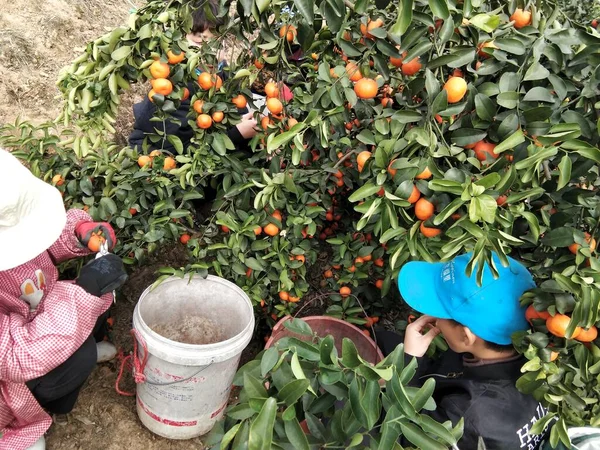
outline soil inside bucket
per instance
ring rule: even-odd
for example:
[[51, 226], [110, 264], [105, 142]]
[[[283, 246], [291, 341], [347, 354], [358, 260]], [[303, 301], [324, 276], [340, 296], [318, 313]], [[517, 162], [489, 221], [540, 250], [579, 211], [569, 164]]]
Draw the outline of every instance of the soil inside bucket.
[[153, 324], [149, 326], [153, 331], [168, 339], [181, 343], [197, 345], [205, 345], [220, 342], [225, 339], [225, 334], [220, 326], [213, 320], [197, 315], [191, 315], [179, 320], [167, 321]]

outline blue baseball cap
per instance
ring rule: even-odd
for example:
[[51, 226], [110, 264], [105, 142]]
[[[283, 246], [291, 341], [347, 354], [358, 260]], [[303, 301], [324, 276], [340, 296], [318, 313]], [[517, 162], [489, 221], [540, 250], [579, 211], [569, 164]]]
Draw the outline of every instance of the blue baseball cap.
[[420, 262], [410, 262], [403, 266], [398, 277], [398, 285], [401, 296], [414, 310], [437, 318], [452, 319], [467, 327], [477, 336], [487, 341], [502, 345], [511, 344], [511, 336], [514, 332], [528, 329], [528, 323], [525, 317], [525, 308], [520, 307], [519, 300], [524, 292], [535, 287], [531, 274], [522, 264], [509, 257], [509, 267], [504, 267], [496, 254], [492, 252], [492, 259], [500, 276], [495, 280], [487, 262], [484, 269], [481, 287], [477, 285], [475, 269], [471, 277], [467, 277], [465, 271], [472, 254], [467, 253], [447, 262], [434, 263]]

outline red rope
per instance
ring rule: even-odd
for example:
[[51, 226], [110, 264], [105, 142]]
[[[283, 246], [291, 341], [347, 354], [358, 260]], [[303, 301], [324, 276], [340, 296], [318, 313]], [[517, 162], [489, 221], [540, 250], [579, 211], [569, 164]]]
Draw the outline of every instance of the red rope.
[[[120, 389], [120, 383], [126, 368], [127, 372], [131, 371], [136, 384], [144, 383], [146, 381], [146, 377], [144, 373], [148, 358], [148, 353], [147, 346], [144, 340], [134, 328], [130, 332], [133, 338], [133, 352], [126, 356], [124, 356], [121, 349], [118, 356], [121, 361], [120, 369], [115, 384], [115, 388], [118, 394], [125, 396], [134, 396], [135, 392], [128, 392]], [[138, 340], [143, 348], [143, 359], [140, 361], [138, 354]]]

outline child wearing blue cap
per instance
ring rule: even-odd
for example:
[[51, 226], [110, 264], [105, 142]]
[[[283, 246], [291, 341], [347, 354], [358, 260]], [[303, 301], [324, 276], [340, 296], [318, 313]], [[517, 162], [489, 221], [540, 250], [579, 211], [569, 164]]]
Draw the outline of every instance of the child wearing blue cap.
[[[449, 420], [454, 424], [464, 417], [464, 435], [458, 445], [461, 450], [477, 449], [480, 437], [488, 450], [524, 449], [535, 450], [540, 445], [543, 436], [531, 435], [529, 431], [534, 423], [546, 414], [546, 409], [535, 399], [518, 391], [515, 384], [521, 374], [520, 369], [527, 360], [515, 351], [511, 343], [511, 335], [515, 332], [528, 329], [524, 308], [520, 307], [519, 300], [524, 292], [535, 287], [531, 274], [522, 264], [509, 257], [509, 267], [503, 267], [497, 255], [492, 254], [492, 261], [500, 276], [495, 279], [487, 263], [484, 269], [482, 285], [477, 285], [474, 273], [468, 278], [465, 271], [472, 254], [465, 254], [443, 263], [409, 262], [401, 270], [398, 279], [400, 294], [411, 307], [424, 315], [408, 325], [404, 338], [404, 350], [408, 362], [416, 356], [419, 370], [411, 383], [418, 386], [430, 377], [436, 380], [434, 396], [438, 408], [429, 415], [441, 422]], [[451, 348], [436, 361], [424, 357], [431, 342], [441, 332]], [[376, 337], [385, 355], [390, 352], [403, 340], [398, 334], [380, 330]]]

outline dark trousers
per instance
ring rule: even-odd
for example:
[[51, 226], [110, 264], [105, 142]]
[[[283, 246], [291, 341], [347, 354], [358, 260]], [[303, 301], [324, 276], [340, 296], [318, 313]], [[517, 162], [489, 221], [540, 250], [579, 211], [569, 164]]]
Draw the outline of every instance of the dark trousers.
[[25, 382], [36, 399], [44, 409], [54, 414], [67, 414], [73, 409], [81, 389], [96, 365], [97, 355], [96, 342], [102, 341], [108, 312], [99, 318], [93, 331], [89, 338], [62, 364], [41, 377]]

